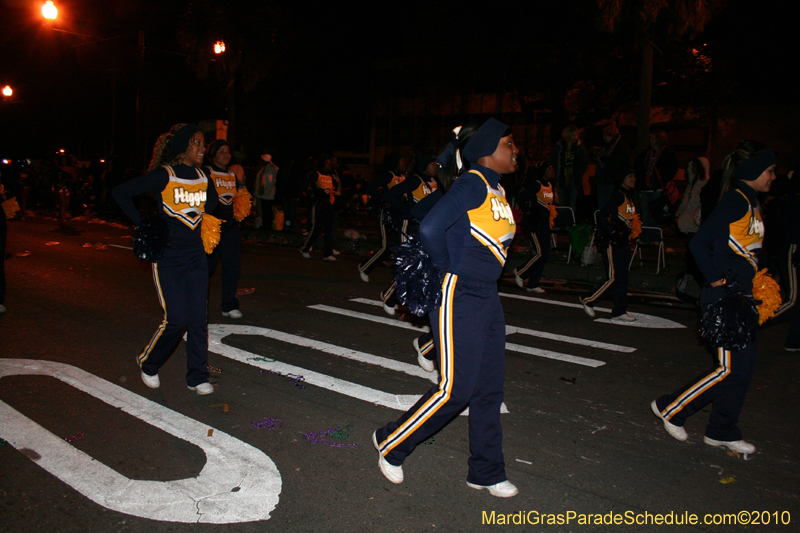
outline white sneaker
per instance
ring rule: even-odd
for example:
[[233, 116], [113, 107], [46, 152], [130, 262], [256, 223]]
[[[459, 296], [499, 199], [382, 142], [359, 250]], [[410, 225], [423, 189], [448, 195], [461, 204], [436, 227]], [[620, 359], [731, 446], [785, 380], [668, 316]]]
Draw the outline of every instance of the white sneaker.
[[[784, 349], [785, 351], [790, 352], [800, 352], [800, 347], [797, 347], [797, 348], [785, 346]], [[3, 312], [1, 309], [0, 312]], [[1, 308], [2, 308], [1, 304], [0, 307]]]
[[517, 487], [507, 480], [490, 486], [484, 486], [473, 484], [467, 481], [467, 486], [479, 490], [487, 489], [492, 496], [503, 498], [507, 498], [515, 496], [519, 493]]
[[706, 436], [704, 436], [703, 440], [706, 444], [717, 447], [724, 447], [729, 449], [729, 450], [744, 454], [752, 454], [756, 452], [756, 447], [750, 443], [743, 440], [733, 441], [720, 441], [712, 439]]
[[222, 316], [236, 319], [241, 318], [243, 317], [243, 313], [238, 309], [234, 309], [228, 312], [222, 312]]
[[579, 296], [579, 300], [583, 307], [584, 311], [588, 316], [593, 318], [595, 317], [595, 313], [594, 309], [585, 303], [584, 298], [580, 297]]
[[305, 258], [310, 260], [311, 256], [309, 252], [305, 252], [301, 247], [300, 251], [301, 255]]
[[516, 269], [513, 270], [516, 285], [520, 288], [524, 288], [524, 282], [523, 278], [520, 277]]
[[158, 374], [152, 376], [145, 374], [142, 370], [141, 377], [146, 386], [152, 389], [156, 389], [160, 387], [160, 379]]
[[535, 292], [533, 293], [541, 294], [545, 293], [545, 290], [538, 286], [536, 287], [530, 288], [530, 287], [525, 290], [528, 292]]
[[434, 362], [426, 358], [421, 351], [419, 345], [418, 338], [415, 338], [412, 343], [417, 353], [418, 359], [418, 363], [422, 369], [428, 372], [432, 372], [435, 370], [435, 366]]
[[333, 249], [332, 252], [333, 255], [336, 256], [340, 255], [341, 253], [341, 252], [335, 249]]
[[376, 432], [373, 432], [372, 439], [373, 445], [378, 452], [379, 450], [379, 468], [383, 475], [391, 482], [395, 484], [399, 484], [403, 482], [404, 478], [402, 466], [395, 466], [388, 463], [380, 452], [376, 437]]
[[205, 395], [210, 394], [214, 392], [214, 387], [209, 382], [205, 382], [193, 387], [194, 386], [188, 386], [188, 389], [192, 391], [196, 391], [198, 395]]
[[677, 440], [683, 442], [688, 439], [688, 435], [684, 428], [673, 424], [664, 418], [658, 408], [655, 400], [650, 403], [652, 412], [663, 421], [664, 427], [668, 434]]
[[369, 283], [369, 275], [366, 273], [359, 270], [359, 275], [362, 281], [366, 283]]
[[394, 307], [389, 306], [385, 303], [384, 302], [383, 307], [383, 308], [386, 313], [391, 316], [394, 316], [396, 312], [396, 306]]
[[635, 322], [636, 320], [637, 319], [628, 313], [623, 313], [625, 314], [614, 317], [611, 317], [611, 321], [630, 322]]
[[323, 261], [337, 261], [336, 257], [333, 256], [333, 255], [329, 255], [331, 256], [323, 257]]

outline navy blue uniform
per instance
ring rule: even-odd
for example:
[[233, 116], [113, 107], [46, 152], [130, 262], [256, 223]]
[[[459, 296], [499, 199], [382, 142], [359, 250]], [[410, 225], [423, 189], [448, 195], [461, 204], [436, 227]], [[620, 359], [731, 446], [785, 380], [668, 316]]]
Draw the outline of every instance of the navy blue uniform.
[[[409, 232], [413, 231], [410, 226], [417, 224], [419, 220], [412, 216], [413, 207], [430, 194], [432, 190], [423, 177], [417, 174], [413, 174], [385, 192], [384, 201], [388, 208], [401, 215], [403, 219], [401, 227], [400, 242], [405, 242]], [[385, 307], [394, 308], [397, 302], [396, 293], [396, 282], [393, 280], [388, 288], [380, 294]]]
[[549, 258], [552, 232], [550, 223], [551, 207], [554, 201], [554, 197], [552, 184], [536, 180], [533, 184], [519, 195], [518, 200], [523, 205], [530, 205], [526, 211], [525, 231], [530, 233], [533, 250], [533, 256], [522, 268], [517, 270], [516, 274], [521, 278], [528, 278], [527, 288], [533, 288], [538, 287], [546, 263]]
[[240, 224], [234, 217], [233, 201], [238, 188], [236, 175], [232, 172], [220, 169], [213, 165], [207, 169], [212, 183], [218, 193], [219, 201], [217, 206], [211, 214], [222, 221], [220, 231], [220, 241], [212, 253], [208, 255], [208, 263], [209, 277], [213, 276], [217, 263], [222, 262], [222, 293], [221, 310], [226, 313], [239, 308], [239, 301], [236, 295], [240, 273], [241, 257], [241, 237]]
[[388, 246], [392, 230], [388, 226], [386, 209], [384, 207], [384, 196], [387, 190], [403, 182], [405, 178], [404, 176], [399, 176], [390, 171], [373, 179], [367, 187], [366, 192], [376, 201], [381, 205], [380, 218], [379, 222], [381, 234], [381, 248], [366, 262], [357, 266], [360, 273], [368, 275], [374, 268], [389, 252]]
[[797, 305], [798, 297], [798, 278], [795, 260], [798, 256], [798, 250], [800, 243], [800, 193], [793, 192], [788, 196], [784, 211], [784, 241], [781, 252], [780, 274], [787, 296], [784, 302], [776, 311], [772, 320], [778, 321], [791, 317], [790, 331], [785, 343], [785, 349], [792, 351], [800, 351], [800, 312]]
[[631, 231], [632, 222], [636, 213], [636, 208], [632, 197], [633, 192], [619, 186], [612, 194], [611, 198], [602, 208], [598, 216], [598, 220], [601, 230], [608, 239], [609, 243], [606, 248], [605, 257], [608, 270], [608, 280], [594, 292], [582, 299], [583, 303], [590, 307], [594, 307], [595, 303], [610, 294], [614, 296], [614, 307], [612, 313], [612, 318], [625, 314], [627, 310], [627, 297], [629, 266], [632, 256], [632, 250], [631, 245], [627, 238]]
[[439, 430], [469, 405], [470, 451], [468, 482], [483, 486], [490, 486], [507, 480], [503, 455], [500, 410], [503, 399], [505, 323], [497, 286], [506, 258], [506, 251], [514, 236], [514, 219], [499, 183], [500, 174], [474, 163], [470, 171], [461, 175], [425, 218], [420, 229], [423, 247], [443, 274], [441, 307], [430, 314], [439, 359], [440, 379], [412, 408], [398, 419], [377, 430], [375, 435], [380, 453], [390, 465], [400, 466], [417, 445]]
[[[736, 283], [739, 289], [746, 293], [752, 291], [752, 282], [758, 268], [758, 256], [765, 233], [755, 190], [739, 181], [739, 188], [728, 192], [720, 201], [714, 211], [692, 239], [690, 249], [706, 280], [712, 283], [723, 278], [729, 285]], [[754, 342], [741, 350], [733, 351], [714, 346], [719, 365], [710, 372], [705, 372], [681, 388], [656, 400], [656, 405], [664, 419], [677, 426], [682, 426], [688, 417], [713, 402], [705, 436], [718, 441], [737, 441], [742, 438], [737, 423], [756, 363], [756, 343]], [[706, 285], [701, 294], [701, 307], [705, 308], [725, 295], [725, 286], [713, 287]]]
[[166, 219], [170, 234], [170, 244], [164, 256], [152, 265], [153, 276], [160, 304], [164, 310], [164, 319], [154, 335], [137, 359], [142, 371], [152, 377], [175, 350], [186, 330], [187, 336], [187, 384], [192, 387], [208, 381], [207, 358], [207, 330], [208, 260], [202, 243], [200, 227], [204, 211], [215, 209], [218, 200], [216, 189], [210, 184], [206, 175], [198, 168], [181, 164], [174, 167], [161, 167], [117, 187], [112, 194], [118, 204], [137, 226], [141, 223], [141, 215], [131, 200], [137, 195], [152, 191], [157, 193], [158, 214]]

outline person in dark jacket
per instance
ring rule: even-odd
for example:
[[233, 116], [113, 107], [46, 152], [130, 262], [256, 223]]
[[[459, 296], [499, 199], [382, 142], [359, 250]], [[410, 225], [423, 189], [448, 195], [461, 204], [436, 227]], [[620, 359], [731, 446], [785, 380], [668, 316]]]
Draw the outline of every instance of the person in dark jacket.
[[[678, 171], [678, 162], [674, 153], [667, 145], [667, 136], [665, 131], [658, 128], [653, 128], [650, 135], [650, 147], [637, 155], [634, 164], [634, 169], [636, 176], [637, 190], [640, 194], [643, 225], [648, 226], [661, 227], [662, 223], [658, 220], [661, 214], [652, 212], [651, 204], [665, 193], [665, 188], [670, 188], [675, 184], [671, 183]], [[667, 205], [674, 210], [677, 206]]]
[[601, 208], [608, 202], [617, 184], [621, 182], [630, 168], [632, 151], [630, 146], [621, 136], [615, 122], [610, 122], [604, 127], [602, 135], [604, 146], [591, 156], [596, 165], [595, 175], [597, 208]]
[[555, 180], [561, 205], [568, 206], [575, 212], [579, 195], [582, 194], [582, 181], [588, 165], [588, 154], [579, 137], [579, 129], [573, 125], [569, 125], [562, 130], [562, 138], [554, 145], [550, 155], [550, 161], [553, 166], [555, 174]]

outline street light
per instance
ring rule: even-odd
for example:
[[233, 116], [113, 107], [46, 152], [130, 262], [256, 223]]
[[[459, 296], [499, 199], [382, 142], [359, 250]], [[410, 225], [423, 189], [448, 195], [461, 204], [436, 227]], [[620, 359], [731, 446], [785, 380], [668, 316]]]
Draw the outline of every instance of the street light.
[[225, 52], [225, 45], [224, 41], [220, 40], [214, 44], [214, 50], [215, 54], [221, 54]]
[[5, 85], [2, 90], [2, 94], [4, 98], [9, 98], [13, 95], [13, 91], [11, 87], [9, 85]]
[[58, 10], [54, 4], [52, 0], [48, 0], [42, 7], [42, 14], [44, 18], [51, 20], [55, 20], [58, 15]]

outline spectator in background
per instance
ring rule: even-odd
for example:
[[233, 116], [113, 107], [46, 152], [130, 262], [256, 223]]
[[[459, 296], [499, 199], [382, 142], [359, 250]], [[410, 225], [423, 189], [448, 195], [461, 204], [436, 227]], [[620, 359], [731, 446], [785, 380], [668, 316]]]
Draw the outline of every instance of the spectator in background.
[[582, 180], [588, 165], [588, 153], [579, 138], [579, 129], [573, 125], [569, 125], [562, 130], [562, 139], [555, 144], [550, 155], [550, 161], [555, 172], [557, 189], [561, 205], [568, 206], [574, 211], [576, 210], [578, 195], [582, 193]]
[[687, 183], [682, 200], [676, 214], [679, 231], [686, 235], [686, 262], [687, 268], [700, 286], [703, 282], [703, 277], [689, 249], [689, 243], [699, 229], [702, 220], [701, 197], [701, 191], [709, 180], [709, 161], [704, 157], [698, 157], [691, 160], [687, 165], [686, 175]]
[[604, 127], [602, 135], [604, 143], [603, 147], [591, 156], [596, 165], [596, 171], [595, 176], [597, 200], [597, 209], [601, 208], [609, 201], [617, 183], [620, 183], [630, 169], [632, 148], [622, 138], [615, 122], [610, 122]]
[[[655, 201], [663, 196], [666, 191], [675, 190], [673, 181], [678, 169], [677, 157], [667, 145], [667, 136], [665, 131], [658, 128], [653, 128], [650, 135], [650, 147], [637, 155], [634, 164], [637, 189], [640, 194], [643, 225], [659, 227], [663, 224], [662, 212], [651, 210], [655, 205]], [[666, 201], [674, 208], [678, 198], [674, 197], [665, 197]]]
[[261, 168], [257, 173], [255, 185], [255, 196], [257, 200], [257, 216], [255, 227], [257, 229], [263, 226], [268, 230], [272, 227], [273, 218], [272, 207], [274, 203], [276, 188], [276, 178], [279, 168], [273, 163], [270, 149], [264, 149], [261, 156], [262, 164]]

